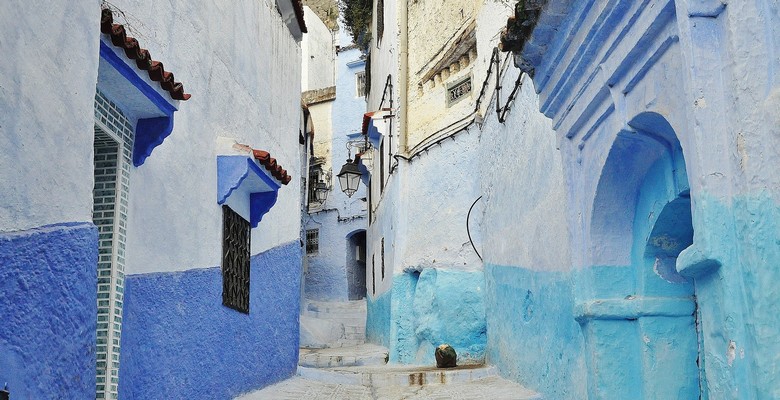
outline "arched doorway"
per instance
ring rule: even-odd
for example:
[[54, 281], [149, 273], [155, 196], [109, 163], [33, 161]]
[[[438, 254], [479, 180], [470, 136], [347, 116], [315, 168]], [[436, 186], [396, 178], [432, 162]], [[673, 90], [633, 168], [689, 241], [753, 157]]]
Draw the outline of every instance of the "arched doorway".
[[346, 246], [346, 267], [348, 298], [350, 300], [360, 300], [365, 298], [366, 294], [366, 230], [358, 230], [347, 235]]
[[589, 395], [591, 399], [635, 398], [672, 398], [699, 399], [702, 393], [700, 378], [704, 362], [700, 357], [700, 340], [697, 331], [696, 302], [693, 282], [679, 275], [676, 269], [676, 257], [693, 242], [690, 193], [682, 149], [673, 129], [663, 117], [654, 113], [643, 113], [633, 119], [627, 128], [618, 134], [610, 149], [600, 176], [594, 199], [589, 235], [589, 265], [575, 278], [576, 316], [582, 328], [587, 348]]

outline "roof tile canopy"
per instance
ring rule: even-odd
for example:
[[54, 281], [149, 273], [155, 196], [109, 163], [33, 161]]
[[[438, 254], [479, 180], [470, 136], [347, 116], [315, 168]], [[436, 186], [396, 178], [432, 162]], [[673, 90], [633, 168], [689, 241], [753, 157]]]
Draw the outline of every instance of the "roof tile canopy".
[[270, 172], [273, 176], [283, 184], [286, 185], [291, 181], [292, 177], [288, 175], [287, 171], [277, 164], [277, 160], [271, 157], [269, 153], [263, 150], [253, 149], [253, 157]]
[[114, 24], [112, 12], [110, 8], [103, 8], [101, 18], [101, 32], [105, 34], [110, 35], [112, 44], [123, 49], [127, 57], [135, 61], [138, 68], [147, 71], [150, 78], [154, 81], [159, 82], [162, 89], [170, 93], [171, 97], [176, 100], [188, 100], [192, 95], [184, 93], [183, 83], [175, 81], [173, 73], [165, 70], [161, 62], [153, 60], [148, 50], [141, 48], [139, 43], [135, 38], [127, 36], [126, 31], [124, 26], [120, 24]]

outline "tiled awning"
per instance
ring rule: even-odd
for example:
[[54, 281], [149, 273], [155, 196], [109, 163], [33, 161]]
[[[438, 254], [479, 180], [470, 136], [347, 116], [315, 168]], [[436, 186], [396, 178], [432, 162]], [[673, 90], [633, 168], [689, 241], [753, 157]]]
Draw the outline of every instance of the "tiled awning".
[[158, 61], [152, 60], [149, 51], [141, 47], [138, 41], [134, 37], [127, 36], [125, 26], [113, 23], [113, 15], [111, 9], [103, 8], [101, 18], [101, 32], [110, 36], [112, 45], [123, 49], [127, 57], [135, 61], [136, 66], [142, 70], [147, 71], [149, 78], [159, 83], [163, 90], [168, 91], [173, 99], [187, 101], [192, 95], [184, 93], [184, 88], [182, 82], [175, 82], [173, 73], [165, 70], [163, 64]]

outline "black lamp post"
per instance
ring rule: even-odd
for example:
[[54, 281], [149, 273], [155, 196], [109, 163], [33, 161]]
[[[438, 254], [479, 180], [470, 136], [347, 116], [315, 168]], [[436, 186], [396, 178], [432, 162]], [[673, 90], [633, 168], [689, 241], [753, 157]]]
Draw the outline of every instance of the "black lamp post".
[[350, 198], [357, 190], [359, 186], [361, 174], [358, 165], [359, 156], [356, 156], [355, 160], [350, 159], [342, 166], [341, 170], [337, 176], [342, 190]]
[[328, 196], [330, 189], [325, 182], [317, 182], [315, 185], [314, 195], [315, 193], [315, 199], [318, 203], [323, 204], [326, 200]]

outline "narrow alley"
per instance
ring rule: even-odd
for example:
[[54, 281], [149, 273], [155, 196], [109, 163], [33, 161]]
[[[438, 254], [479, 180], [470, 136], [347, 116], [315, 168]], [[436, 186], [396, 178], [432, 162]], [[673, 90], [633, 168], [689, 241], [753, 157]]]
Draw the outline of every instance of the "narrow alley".
[[0, 0], [0, 265], [0, 400], [224, 400], [345, 399], [753, 400], [780, 399], [780, 49], [780, 2], [774, 0], [175, 0]]

